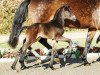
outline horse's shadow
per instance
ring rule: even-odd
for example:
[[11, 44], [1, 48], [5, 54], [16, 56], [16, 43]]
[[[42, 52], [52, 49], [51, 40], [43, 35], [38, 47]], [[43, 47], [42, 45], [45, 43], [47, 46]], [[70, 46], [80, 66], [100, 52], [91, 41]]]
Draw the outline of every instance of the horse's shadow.
[[[54, 62], [54, 65], [59, 64], [60, 64], [60, 67], [59, 68], [55, 68], [57, 69], [67, 66], [71, 65], [75, 63], [82, 63], [81, 59], [79, 59], [69, 58], [64, 61], [63, 57], [62, 59], [58, 59], [61, 61], [58, 63]], [[49, 62], [50, 61], [39, 64], [35, 64], [31, 66], [29, 66], [25, 69], [33, 68], [44, 67], [44, 69], [48, 69], [49, 67]]]
[[[75, 68], [80, 67], [84, 65], [82, 62], [81, 58], [77, 59], [73, 58], [69, 58], [65, 60], [64, 59], [63, 57], [62, 60], [61, 58], [59, 63], [54, 62], [54, 65], [59, 64], [60, 64], [60, 67], [54, 69], [59, 69], [63, 67], [72, 65], [73, 64], [78, 63], [80, 64], [74, 67]], [[42, 67], [44, 68], [44, 70], [49, 68], [49, 62], [50, 61], [39, 64], [35, 64], [31, 66], [29, 66], [25, 69], [33, 68], [37, 68]], [[99, 62], [100, 62], [100, 58], [96, 61]], [[95, 63], [94, 61], [93, 63]]]

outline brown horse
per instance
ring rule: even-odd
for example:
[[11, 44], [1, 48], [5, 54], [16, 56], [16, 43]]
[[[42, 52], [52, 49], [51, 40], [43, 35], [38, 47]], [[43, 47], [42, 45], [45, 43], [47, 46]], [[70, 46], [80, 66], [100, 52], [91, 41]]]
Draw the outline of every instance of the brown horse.
[[[31, 0], [31, 2], [29, 6], [28, 12], [30, 20], [33, 22], [39, 21], [40, 22], [45, 22], [50, 20], [55, 12], [57, 8], [61, 6], [61, 4], [66, 3], [70, 6], [73, 12], [77, 18], [78, 20], [77, 22], [73, 22], [73, 25], [71, 22], [71, 25], [69, 21], [69, 24], [67, 19], [67, 23], [65, 23], [65, 27], [76, 28], [84, 29], [88, 29], [87, 39], [86, 40], [85, 47], [83, 55], [84, 65], [86, 65], [88, 63], [86, 59], [87, 53], [90, 48], [91, 43], [94, 36], [97, 30], [100, 30], [100, 0], [58, 0], [60, 1], [56, 0], [48, 0], [50, 1], [44, 0]], [[38, 18], [34, 20], [35, 14], [31, 14], [34, 13], [39, 13], [40, 10], [41, 14], [37, 14], [39, 15], [35, 17]], [[40, 5], [41, 7], [39, 10]], [[43, 16], [45, 17], [42, 17]]]
[[[26, 29], [26, 40], [22, 47], [21, 46], [20, 53], [16, 59], [15, 63], [18, 59], [20, 55], [19, 63], [20, 61], [21, 65], [21, 69], [27, 68], [26, 67], [24, 64], [24, 60], [26, 53], [27, 48], [37, 41], [41, 38], [43, 38], [55, 40], [55, 42], [60, 41], [64, 41], [69, 43], [69, 48], [70, 52], [72, 49], [71, 45], [72, 43], [73, 42], [69, 39], [62, 36], [64, 32], [64, 28], [63, 28], [65, 23], [65, 19], [70, 19], [68, 20], [76, 21], [76, 19], [75, 14], [74, 16], [69, 7], [70, 6], [68, 6], [65, 4], [59, 8], [56, 12], [53, 19], [51, 21], [44, 23], [35, 23], [30, 26], [26, 26], [22, 28], [25, 29]], [[52, 53], [50, 64], [50, 68], [53, 69], [54, 69], [53, 66], [53, 58], [54, 56], [53, 51], [51, 51]], [[18, 37], [17, 37], [15, 41], [16, 42], [18, 42]], [[54, 50], [55, 48], [55, 44], [54, 42], [53, 49]], [[13, 67], [15, 66], [14, 64]]]
[[[16, 40], [16, 37], [19, 36], [18, 32], [20, 32], [20, 27], [21, 29], [22, 23], [23, 23], [26, 16], [23, 14], [28, 14], [29, 18], [29, 22], [31, 23], [40, 22], [48, 22], [53, 16], [56, 11], [62, 4], [67, 3], [70, 7], [74, 13], [78, 20], [79, 21], [73, 22], [71, 21], [72, 22], [70, 25], [70, 19], [68, 23], [68, 19], [67, 22], [65, 25], [65, 27], [76, 28], [81, 29], [85, 28], [83, 29], [88, 29], [87, 39], [86, 40], [84, 54], [83, 56], [84, 62], [85, 65], [87, 62], [86, 58], [87, 54], [87, 52], [90, 48], [91, 43], [94, 36], [97, 30], [100, 30], [100, 13], [99, 15], [100, 11], [100, 0], [24, 0], [19, 7], [15, 15], [16, 15], [14, 19], [11, 33], [9, 41], [9, 44], [13, 46], [11, 47], [15, 47], [17, 43], [13, 41]], [[41, 43], [49, 49], [52, 48], [46, 41], [46, 39], [40, 39], [39, 42]], [[99, 38], [97, 42], [100, 41], [100, 39]], [[28, 12], [25, 11], [28, 9]], [[100, 38], [100, 35], [99, 37], [97, 37]]]

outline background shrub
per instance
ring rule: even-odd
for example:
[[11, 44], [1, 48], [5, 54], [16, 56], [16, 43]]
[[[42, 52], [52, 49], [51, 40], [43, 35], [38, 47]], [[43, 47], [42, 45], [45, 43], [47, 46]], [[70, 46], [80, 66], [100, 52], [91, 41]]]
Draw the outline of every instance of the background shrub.
[[18, 7], [18, 6], [21, 2], [21, 0], [0, 0], [0, 34], [7, 34], [10, 30], [12, 24], [12, 20], [15, 12]]

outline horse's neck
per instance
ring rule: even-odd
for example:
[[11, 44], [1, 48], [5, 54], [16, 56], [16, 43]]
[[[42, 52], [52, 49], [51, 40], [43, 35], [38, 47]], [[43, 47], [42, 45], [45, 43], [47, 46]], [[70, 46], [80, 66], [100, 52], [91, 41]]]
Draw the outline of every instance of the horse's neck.
[[59, 12], [61, 11], [57, 12], [54, 16], [53, 21], [62, 26], [64, 26], [64, 19], [62, 17], [61, 12], [63, 11]]
[[60, 22], [56, 20], [52, 20], [50, 21], [52, 25], [58, 28], [63, 28], [63, 25], [59, 23]]

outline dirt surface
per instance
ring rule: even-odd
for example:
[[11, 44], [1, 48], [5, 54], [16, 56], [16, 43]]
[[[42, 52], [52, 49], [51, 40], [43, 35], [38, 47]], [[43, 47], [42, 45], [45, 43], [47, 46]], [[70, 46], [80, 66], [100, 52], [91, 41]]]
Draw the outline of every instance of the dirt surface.
[[[32, 62], [31, 65], [31, 67], [28, 67], [30, 68], [24, 70], [20, 70], [20, 66], [18, 63], [16, 68], [17, 70], [18, 71], [14, 70], [13, 70], [9, 67], [11, 67], [12, 62], [4, 63], [0, 63], [0, 75], [100, 75], [100, 62], [96, 62], [91, 64], [91, 66], [83, 66], [82, 64], [82, 67], [80, 62], [76, 62], [75, 60], [70, 60], [72, 61], [71, 65], [67, 65], [70, 63], [67, 62], [65, 67], [60, 68], [60, 64], [57, 64], [53, 66], [57, 69], [56, 70], [52, 70], [49, 68], [45, 68], [49, 65], [46, 63], [44, 65], [36, 66], [32, 66]], [[26, 65], [29, 66], [30, 66], [30, 65]]]

